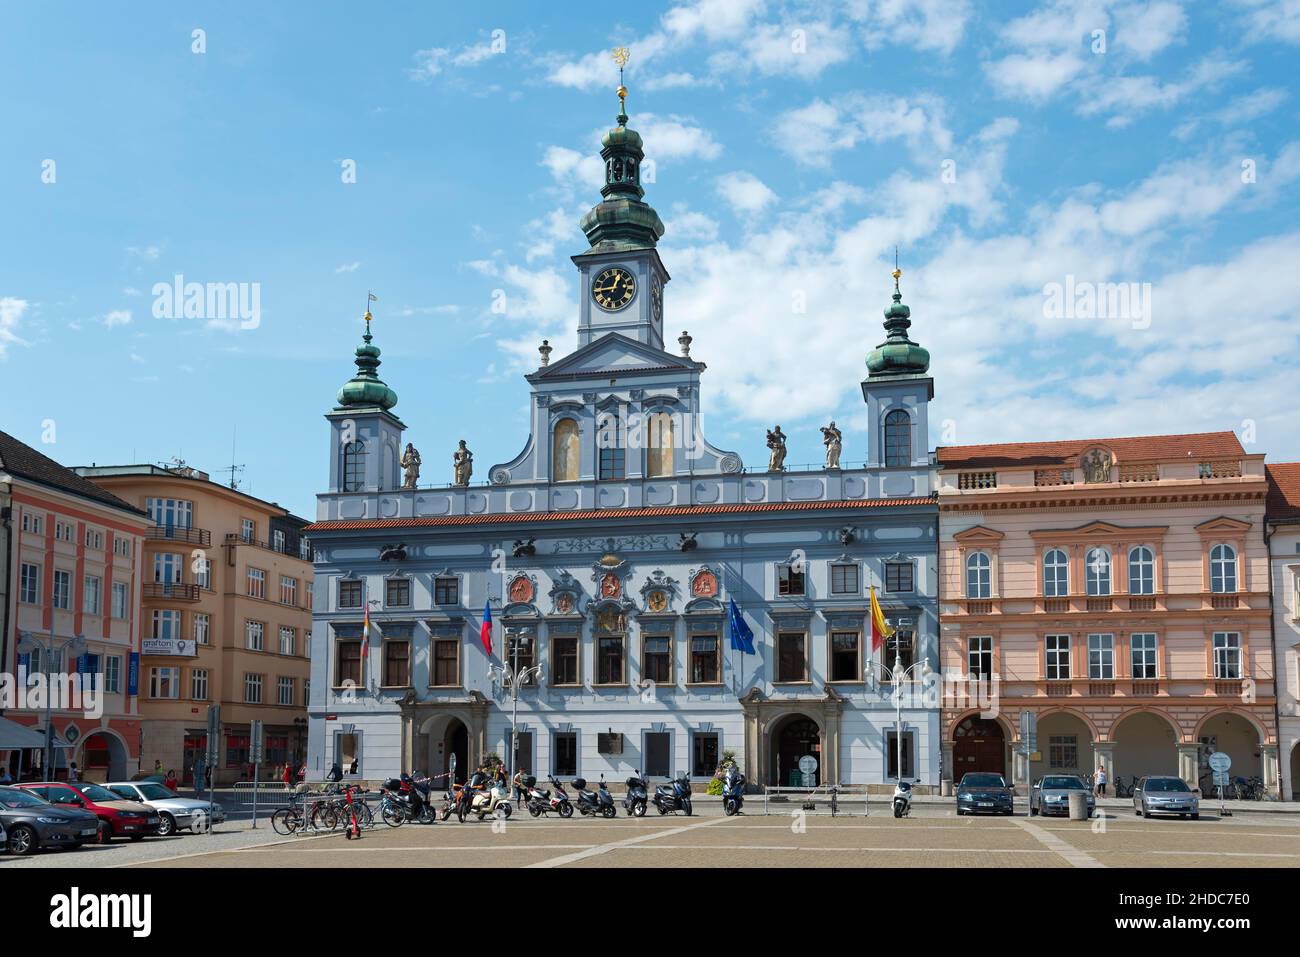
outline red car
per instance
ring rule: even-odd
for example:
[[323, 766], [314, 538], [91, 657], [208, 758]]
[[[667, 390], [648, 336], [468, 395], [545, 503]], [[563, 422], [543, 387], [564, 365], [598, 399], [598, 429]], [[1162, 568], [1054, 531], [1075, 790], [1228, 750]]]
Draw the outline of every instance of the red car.
[[100, 785], [83, 782], [35, 782], [18, 784], [17, 787], [30, 791], [56, 805], [80, 807], [93, 813], [99, 818], [98, 843], [107, 844], [114, 837], [127, 837], [136, 841], [157, 833], [161, 817], [157, 810], [139, 802], [126, 800]]

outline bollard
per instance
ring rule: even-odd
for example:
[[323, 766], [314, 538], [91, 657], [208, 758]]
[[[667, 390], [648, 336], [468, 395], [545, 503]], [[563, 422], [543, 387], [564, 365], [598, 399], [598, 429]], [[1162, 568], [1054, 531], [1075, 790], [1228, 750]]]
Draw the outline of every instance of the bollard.
[[1087, 800], [1087, 796], [1086, 792], [1079, 790], [1071, 790], [1068, 795], [1069, 809], [1069, 819], [1081, 821], [1086, 820], [1088, 816]]

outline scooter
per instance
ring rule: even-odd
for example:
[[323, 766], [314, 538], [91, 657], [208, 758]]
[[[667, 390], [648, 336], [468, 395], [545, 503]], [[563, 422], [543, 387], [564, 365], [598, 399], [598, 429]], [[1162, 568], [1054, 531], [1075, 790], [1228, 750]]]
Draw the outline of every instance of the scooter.
[[396, 827], [405, 822], [417, 822], [423, 824], [435, 823], [437, 816], [429, 799], [429, 779], [422, 776], [414, 778], [405, 772], [400, 778], [385, 781], [382, 790], [381, 817], [389, 826]]
[[627, 789], [622, 803], [628, 816], [643, 817], [647, 809], [647, 798], [648, 786], [646, 781], [639, 776], [641, 772], [638, 768], [635, 776], [627, 778], [626, 785]]
[[613, 799], [602, 776], [598, 791], [587, 790], [587, 783], [585, 779], [579, 777], [572, 782], [577, 792], [576, 808], [583, 816], [602, 816], [608, 819], [616, 816], [616, 810]]
[[730, 764], [724, 773], [722, 781], [723, 789], [722, 793], [724, 813], [728, 816], [733, 816], [741, 812], [744, 801], [744, 792], [746, 779], [735, 764]]
[[895, 818], [901, 818], [909, 815], [912, 798], [912, 785], [905, 781], [899, 780], [896, 785], [892, 801], [893, 814]]
[[536, 787], [536, 777], [529, 776], [524, 782], [527, 792], [527, 805], [530, 815], [535, 818], [551, 812], [557, 813], [563, 818], [572, 817], [573, 807], [562, 787], [552, 776], [549, 780], [554, 787], [556, 793]]
[[687, 816], [692, 815], [691, 790], [689, 779], [683, 772], [668, 784], [656, 787], [653, 802], [661, 815], [681, 811]]
[[499, 783], [493, 783], [490, 787], [474, 793], [469, 812], [476, 814], [480, 821], [490, 814], [502, 819], [509, 818], [513, 809], [508, 791], [504, 785]]

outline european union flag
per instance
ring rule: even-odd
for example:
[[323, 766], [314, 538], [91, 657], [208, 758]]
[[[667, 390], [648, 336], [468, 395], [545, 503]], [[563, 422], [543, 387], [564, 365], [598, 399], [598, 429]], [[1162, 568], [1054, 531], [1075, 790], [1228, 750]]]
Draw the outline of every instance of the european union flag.
[[735, 650], [739, 650], [744, 654], [756, 654], [753, 642], [753, 633], [736, 606], [734, 599], [731, 599], [729, 608], [730, 640], [730, 647]]

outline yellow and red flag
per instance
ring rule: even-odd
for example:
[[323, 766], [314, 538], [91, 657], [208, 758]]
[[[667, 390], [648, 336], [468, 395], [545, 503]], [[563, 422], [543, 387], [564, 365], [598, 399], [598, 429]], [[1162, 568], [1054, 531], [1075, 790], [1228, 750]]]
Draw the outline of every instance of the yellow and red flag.
[[872, 648], [873, 652], [882, 646], [883, 642], [893, 635], [893, 629], [888, 625], [876, 597], [874, 586], [870, 587], [870, 604], [872, 628]]

